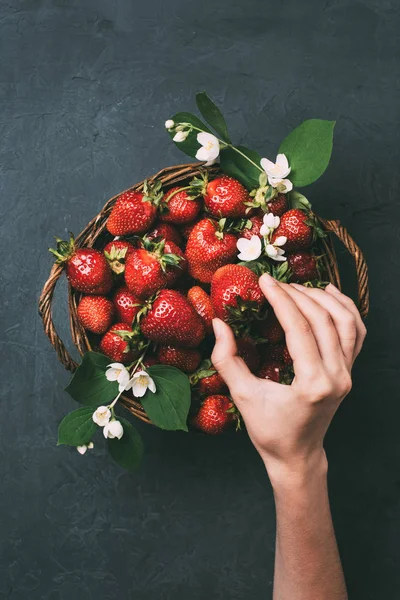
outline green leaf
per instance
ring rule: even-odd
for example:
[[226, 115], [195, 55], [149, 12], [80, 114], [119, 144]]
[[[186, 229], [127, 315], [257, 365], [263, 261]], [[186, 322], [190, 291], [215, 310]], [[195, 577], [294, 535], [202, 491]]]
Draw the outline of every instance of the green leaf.
[[105, 405], [112, 401], [118, 394], [118, 383], [108, 381], [105, 375], [106, 368], [111, 363], [110, 359], [100, 353], [90, 351], [85, 354], [80, 365], [74, 374], [72, 379], [66, 389], [73, 399], [88, 406], [95, 406]]
[[204, 91], [196, 95], [196, 102], [199, 110], [205, 120], [226, 143], [231, 143], [225, 120], [220, 110], [212, 101]]
[[94, 408], [88, 407], [81, 407], [65, 416], [59, 425], [58, 434], [58, 445], [63, 445], [78, 446], [86, 444], [90, 442], [93, 436], [96, 431], [97, 427], [92, 418]]
[[119, 441], [117, 438], [111, 439], [107, 439], [107, 444], [110, 455], [117, 464], [131, 472], [136, 471], [140, 465], [143, 455], [143, 443], [140, 435], [133, 425], [130, 422], [123, 418], [118, 417], [118, 419], [122, 424], [124, 431], [122, 438]]
[[259, 187], [259, 177], [262, 170], [260, 164], [261, 157], [257, 153], [242, 146], [238, 146], [236, 149], [229, 147], [220, 151], [220, 166], [222, 171], [228, 175], [237, 179], [249, 190]]
[[305, 196], [299, 192], [298, 191], [292, 190], [288, 195], [290, 207], [293, 208], [297, 208], [309, 211], [311, 210], [311, 204]]
[[305, 121], [289, 134], [282, 143], [279, 149], [279, 153], [283, 153], [287, 156], [291, 170], [289, 177], [294, 186], [301, 187], [309, 185], [318, 179], [325, 171], [329, 163], [332, 151], [333, 139], [333, 130], [335, 125], [335, 121], [331, 121], [316, 119], [311, 119]]
[[[178, 148], [186, 154], [194, 158], [201, 145], [197, 142], [197, 134], [200, 132], [196, 129], [194, 129], [183, 142], [174, 142]], [[177, 126], [181, 123], [189, 123], [200, 130], [212, 133], [208, 127], [197, 117], [191, 113], [181, 112], [174, 115], [172, 119]], [[169, 134], [172, 140], [175, 135], [175, 131], [169, 132]]]
[[154, 381], [156, 386], [155, 394], [148, 390], [145, 395], [141, 400], [143, 406], [148, 416], [154, 424], [162, 429], [169, 430], [182, 430], [187, 431], [187, 418], [191, 401], [191, 391], [188, 377], [181, 371], [177, 368], [164, 365], [156, 365], [146, 369]]

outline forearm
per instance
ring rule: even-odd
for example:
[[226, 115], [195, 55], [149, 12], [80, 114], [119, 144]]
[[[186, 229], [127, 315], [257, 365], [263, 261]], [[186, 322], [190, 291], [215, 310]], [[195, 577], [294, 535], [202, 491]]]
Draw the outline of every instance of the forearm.
[[299, 473], [272, 478], [276, 506], [277, 524], [274, 587], [274, 600], [347, 600], [347, 594], [331, 516], [327, 487], [327, 471], [326, 460], [322, 457], [317, 466]]

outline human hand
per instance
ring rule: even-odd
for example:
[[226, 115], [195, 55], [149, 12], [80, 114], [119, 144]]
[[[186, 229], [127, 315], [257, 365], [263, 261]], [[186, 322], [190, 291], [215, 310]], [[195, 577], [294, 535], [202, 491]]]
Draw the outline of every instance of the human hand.
[[351, 368], [361, 349], [367, 331], [354, 303], [331, 284], [325, 290], [278, 282], [265, 273], [259, 280], [260, 286], [285, 331], [287, 347], [293, 360], [295, 378], [290, 386], [259, 378], [252, 374], [237, 353], [236, 343], [231, 328], [218, 318], [213, 321], [216, 342], [212, 356], [213, 364], [228, 385], [231, 395], [243, 418], [251, 440], [264, 461], [273, 484], [286, 473], [294, 474], [324, 463], [323, 439], [336, 410], [351, 388]]

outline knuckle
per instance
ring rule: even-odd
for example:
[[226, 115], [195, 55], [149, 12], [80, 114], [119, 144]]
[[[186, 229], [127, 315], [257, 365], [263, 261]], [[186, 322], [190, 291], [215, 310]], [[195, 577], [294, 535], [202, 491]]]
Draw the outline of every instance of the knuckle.
[[338, 391], [340, 396], [343, 397], [347, 395], [348, 395], [352, 388], [352, 380], [349, 374], [347, 372], [345, 375], [341, 375], [339, 387]]
[[344, 326], [346, 329], [348, 337], [354, 338], [355, 340], [357, 333], [357, 324], [356, 317], [351, 313], [344, 318]]
[[311, 327], [307, 320], [306, 319], [303, 319], [299, 320], [296, 326], [296, 329], [303, 334], [309, 335], [311, 332]]

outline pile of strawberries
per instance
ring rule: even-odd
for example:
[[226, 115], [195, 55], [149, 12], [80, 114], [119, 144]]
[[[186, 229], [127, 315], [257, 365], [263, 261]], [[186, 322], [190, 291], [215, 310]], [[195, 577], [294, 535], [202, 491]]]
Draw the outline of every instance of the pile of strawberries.
[[159, 364], [171, 365], [188, 374], [192, 385], [192, 426], [209, 433], [219, 433], [238, 420], [225, 383], [212, 366], [210, 359], [213, 344], [212, 319], [217, 316], [231, 324], [237, 338], [238, 352], [253, 373], [284, 383], [291, 382], [291, 359], [284, 342], [284, 333], [258, 285], [259, 272], [238, 262], [237, 240], [241, 237], [259, 236], [264, 214], [268, 211], [281, 218], [273, 237], [284, 236], [288, 239], [284, 247], [287, 258], [286, 280], [304, 283], [319, 278], [317, 260], [312, 251], [313, 231], [307, 214], [301, 209], [290, 209], [286, 195], [278, 194], [262, 208], [254, 208], [248, 192], [240, 182], [226, 175], [219, 175], [210, 180], [205, 170], [203, 176], [195, 178], [187, 185], [162, 191], [161, 182], [145, 183], [143, 192], [129, 191], [119, 195], [106, 223], [110, 240], [103, 249], [77, 248], [72, 237], [68, 242], [57, 240], [57, 249], [53, 251], [59, 261], [65, 261], [68, 280], [73, 288], [82, 293], [78, 307], [78, 317], [83, 327], [93, 335], [93, 344], [113, 362], [130, 364], [141, 358], [143, 367]]

